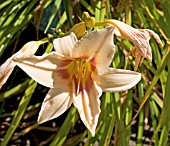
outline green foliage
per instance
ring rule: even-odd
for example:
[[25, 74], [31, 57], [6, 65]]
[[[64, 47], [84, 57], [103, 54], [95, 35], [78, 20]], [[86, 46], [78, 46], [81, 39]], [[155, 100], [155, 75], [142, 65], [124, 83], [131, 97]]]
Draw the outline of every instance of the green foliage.
[[[31, 131], [38, 130], [44, 131], [42, 135], [45, 139], [41, 138], [38, 142], [39, 145], [77, 145], [84, 142], [86, 146], [92, 146], [95, 142], [100, 146], [112, 145], [119, 146], [128, 146], [132, 141], [132, 134], [136, 134], [133, 145], [142, 146], [144, 143], [143, 139], [147, 137], [144, 133], [146, 126], [150, 126], [153, 130], [149, 137], [151, 145], [159, 146], [170, 145], [168, 138], [170, 127], [169, 105], [170, 103], [170, 45], [170, 4], [169, 0], [141, 0], [137, 0], [130, 4], [131, 0], [122, 0], [117, 2], [109, 0], [103, 1], [98, 0], [85, 2], [85, 0], [76, 1], [58, 0], [32, 0], [8, 0], [4, 1], [0, 0], [0, 58], [7, 59], [11, 56], [11, 52], [16, 52], [18, 40], [23, 39], [20, 35], [33, 21], [37, 32], [45, 10], [50, 4], [54, 5], [44, 29], [44, 34], [46, 34], [56, 16], [59, 20], [56, 26], [57, 33], [59, 28], [65, 32], [71, 28], [75, 24], [80, 22], [78, 14], [82, 14], [85, 10], [92, 16], [94, 16], [97, 22], [112, 18], [123, 21], [136, 28], [146, 28], [151, 29], [158, 33], [164, 44], [164, 48], [160, 48], [153, 39], [150, 40], [153, 56], [153, 62], [151, 63], [146, 59], [137, 71], [142, 73], [143, 78], [137, 86], [125, 92], [119, 93], [104, 93], [101, 99], [101, 113], [99, 119], [96, 135], [93, 138], [82, 125], [79, 119], [76, 109], [72, 107], [68, 110], [68, 114], [64, 114], [64, 121], [63, 116], [59, 117], [52, 122], [62, 120], [56, 127], [51, 127], [52, 121], [47, 124], [37, 125], [36, 120], [31, 121], [31, 117], [38, 117], [38, 113], [40, 106], [40, 102], [35, 99], [40, 97], [43, 99], [48, 89], [36, 84], [33, 80], [31, 80], [26, 77], [20, 79], [20, 74], [17, 74], [19, 68], [15, 69], [15, 73], [0, 91], [0, 120], [2, 126], [0, 132], [0, 138], [3, 139], [1, 145], [5, 146], [9, 143], [14, 141], [16, 134], [18, 133], [17, 138], [21, 138], [28, 135]], [[125, 68], [131, 70], [134, 68], [134, 56], [125, 57], [125, 55], [133, 46], [129, 41], [115, 37], [116, 52], [112, 63], [115, 68]], [[22, 97], [18, 105], [9, 110], [6, 109], [12, 100]], [[46, 52], [50, 52], [53, 46], [49, 42], [49, 46], [45, 46]], [[27, 125], [20, 128], [25, 119]], [[28, 120], [23, 118], [30, 113]], [[99, 29], [104, 26], [94, 27], [94, 29]], [[5, 121], [8, 125], [3, 129]], [[23, 82], [16, 83], [12, 83], [19, 80]], [[35, 38], [42, 37], [36, 34]], [[80, 124], [83, 128], [77, 127]]]

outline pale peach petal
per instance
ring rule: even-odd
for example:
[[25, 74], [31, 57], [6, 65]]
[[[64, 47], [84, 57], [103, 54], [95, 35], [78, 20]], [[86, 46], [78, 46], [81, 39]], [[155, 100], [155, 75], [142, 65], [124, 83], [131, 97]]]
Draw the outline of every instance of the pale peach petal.
[[115, 34], [129, 40], [136, 46], [138, 50], [141, 54], [141, 56], [145, 57], [150, 61], [152, 61], [152, 53], [151, 48], [149, 42], [151, 36], [153, 36], [158, 43], [162, 47], [163, 45], [159, 37], [154, 31], [147, 29], [136, 29], [128, 25], [123, 22], [117, 20], [111, 19], [113, 20], [106, 20], [107, 23], [111, 23], [112, 24], [116, 27], [115, 32]]
[[148, 32], [150, 37], [153, 36], [154, 38], [160, 46], [162, 48], [164, 46], [159, 36], [158, 37], [158, 33], [157, 35], [153, 30], [147, 29], [140, 29], [138, 30]]
[[17, 65], [23, 70], [32, 78], [37, 82], [47, 87], [56, 88], [63, 86], [66, 84], [67, 84], [68, 81], [62, 78], [61, 77], [57, 72], [57, 65], [63, 63], [65, 58], [61, 58], [63, 57], [59, 55], [54, 52], [53, 52], [49, 54], [45, 54], [42, 56], [33, 56], [22, 58], [15, 58], [14, 60]]
[[72, 103], [72, 99], [69, 97], [69, 93], [67, 91], [68, 89], [63, 86], [63, 88], [57, 89], [58, 88], [50, 89], [50, 90], [46, 96], [44, 100], [39, 114], [38, 121], [39, 124], [53, 119], [56, 118], [62, 114], [70, 107]]
[[94, 60], [95, 63], [99, 72], [102, 73], [110, 64], [114, 55], [115, 49], [115, 47], [113, 43], [113, 35], [114, 27], [110, 26], [103, 29], [91, 32], [89, 35], [85, 36], [79, 40], [79, 41], [75, 46], [72, 53], [71, 57], [76, 58], [84, 58], [88, 60]]
[[[112, 21], [114, 26], [117, 28], [120, 33], [117, 35], [121, 35], [121, 37], [122, 37], [129, 40], [134, 43], [134, 44], [140, 51], [143, 56], [146, 57], [147, 53], [147, 49], [149, 48], [148, 38], [149, 37], [145, 35], [145, 34], [138, 30], [134, 28], [129, 25], [127, 25], [127, 24], [120, 21], [116, 20], [113, 19]], [[116, 31], [115, 34], [117, 34]]]
[[103, 91], [108, 92], [115, 92], [124, 91], [129, 89], [136, 85], [140, 80], [141, 78], [141, 74], [137, 72], [126, 70], [121, 69], [117, 69], [109, 68], [108, 71], [107, 71], [101, 75], [93, 75], [93, 79], [96, 80], [97, 84], [101, 87]]
[[23, 57], [24, 57], [35, 54], [38, 49], [38, 48], [40, 45], [45, 43], [48, 42], [48, 39], [47, 38], [37, 41], [31, 41], [25, 44], [18, 52], [13, 55], [13, 58], [18, 57], [16, 58]]
[[95, 135], [95, 131], [98, 121], [99, 115], [101, 110], [100, 109], [100, 102], [99, 97], [101, 96], [102, 92], [102, 91], [100, 87], [96, 85], [97, 84], [90, 79], [89, 79], [87, 83], [88, 84], [82, 84], [83, 88], [79, 95], [75, 97], [73, 95], [73, 103], [76, 108], [77, 108], [80, 115], [81, 120], [82, 120], [85, 125], [92, 134], [93, 136]]
[[70, 56], [70, 51], [71, 53], [74, 46], [77, 42], [78, 41], [74, 33], [69, 33], [71, 34], [62, 38], [60, 38], [54, 39], [53, 43], [55, 51], [60, 54], [64, 55], [65, 56]]
[[48, 41], [47, 39], [42, 39], [44, 40], [36, 41], [32, 41], [25, 44], [18, 52], [13, 55], [3, 63], [0, 67], [0, 89], [2, 86], [7, 80], [11, 74], [13, 70], [16, 65], [13, 61], [14, 58], [18, 57], [22, 57], [31, 55], [35, 54], [35, 53], [37, 50], [39, 46], [40, 45]]
[[[143, 57], [146, 57], [151, 63], [152, 59], [152, 51], [150, 46], [149, 41], [152, 35], [154, 37], [157, 42], [160, 46], [161, 47], [163, 47], [163, 45], [158, 35], [153, 31], [149, 29], [138, 29], [140, 32], [144, 34], [147, 39], [146, 40], [148, 44], [147, 47], [148, 45], [146, 56]], [[141, 51], [141, 49], [138, 50]]]
[[7, 61], [0, 66], [0, 89], [2, 86], [7, 80], [11, 74], [15, 66], [15, 64], [12, 59], [13, 58], [9, 58]]

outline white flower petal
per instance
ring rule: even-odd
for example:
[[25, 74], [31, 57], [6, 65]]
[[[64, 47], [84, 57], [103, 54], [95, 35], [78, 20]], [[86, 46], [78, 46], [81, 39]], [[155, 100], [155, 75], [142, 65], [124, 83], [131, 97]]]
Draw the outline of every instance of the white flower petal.
[[108, 92], [115, 92], [124, 91], [129, 89], [136, 85], [140, 80], [141, 78], [141, 74], [137, 72], [126, 70], [121, 69], [117, 69], [109, 68], [108, 71], [107, 71], [101, 75], [94, 75], [93, 77], [94, 79], [97, 83], [102, 89], [103, 91]]
[[16, 65], [13, 61], [14, 58], [18, 57], [22, 57], [31, 55], [35, 54], [35, 53], [37, 50], [39, 46], [40, 45], [48, 41], [47, 39], [42, 39], [44, 40], [36, 41], [32, 41], [25, 44], [19, 51], [14, 54], [3, 63], [0, 67], [0, 89], [2, 86], [7, 80], [11, 74], [13, 70]]
[[58, 38], [53, 41], [54, 48], [56, 52], [65, 56], [70, 56], [70, 52], [71, 52], [74, 46], [77, 42], [78, 41], [74, 33], [69, 33], [71, 34], [62, 38]]
[[87, 85], [82, 85], [83, 87], [83, 89], [77, 97], [74, 97], [73, 95], [73, 103], [76, 108], [77, 108], [80, 115], [80, 117], [83, 122], [88, 129], [92, 134], [94, 137], [95, 133], [95, 130], [97, 125], [100, 112], [100, 102], [99, 97], [101, 96], [102, 92], [101, 88], [98, 86], [91, 80], [89, 80]]
[[117, 20], [111, 19], [113, 20], [107, 20], [105, 21], [112, 24], [118, 29], [115, 29], [115, 34], [129, 40], [136, 46], [139, 51], [141, 55], [141, 56], [145, 57], [150, 61], [152, 61], [152, 53], [151, 48], [149, 42], [151, 36], [153, 36], [157, 42], [162, 47], [163, 45], [159, 37], [154, 31], [147, 29], [136, 29], [125, 23]]
[[31, 41], [25, 44], [18, 52], [13, 55], [13, 59], [15, 57], [20, 58], [18, 57], [23, 57], [35, 54], [38, 49], [40, 45], [45, 43], [49, 41], [48, 40], [46, 37], [45, 39], [43, 39], [39, 41]]
[[14, 60], [17, 65], [23, 70], [32, 78], [37, 82], [47, 87], [56, 88], [62, 86], [64, 86], [67, 82], [67, 80], [62, 79], [57, 73], [57, 65], [61, 63], [63, 61], [64, 63], [64, 60], [61, 59], [61, 56], [59, 56], [55, 53], [51, 52], [53, 53], [42, 55], [44, 56], [33, 56], [22, 58], [15, 58]]
[[[126, 24], [126, 23], [116, 20], [113, 19], [112, 21], [114, 26], [118, 29], [116, 30], [119, 30], [120, 34], [119, 32], [118, 36], [120, 35], [124, 38], [130, 40], [139, 50], [141, 54], [145, 57], [147, 56], [147, 49], [149, 48], [148, 37], [148, 36], [137, 29], [134, 28], [129, 25]], [[115, 34], [117, 34], [116, 32]]]
[[9, 58], [6, 62], [5, 60], [5, 64], [4, 62], [0, 67], [0, 89], [2, 86], [7, 80], [11, 74], [13, 70], [16, 65], [13, 61], [12, 58], [13, 57]]
[[164, 46], [159, 36], [158, 37], [158, 33], [157, 35], [153, 30], [147, 29], [140, 29], [138, 30], [148, 32], [150, 37], [153, 36], [154, 38], [160, 46], [162, 48]]
[[[147, 55], [143, 57], [146, 57], [151, 63], [152, 59], [152, 52], [149, 42], [151, 36], [153, 36], [157, 42], [160, 46], [161, 47], [163, 47], [163, 45], [158, 35], [153, 31], [149, 29], [138, 29], [139, 31], [145, 35], [146, 39], [146, 43], [147, 45], [145, 46], [149, 46], [145, 49], [147, 49], [146, 52], [147, 50], [146, 54]], [[141, 51], [140, 47], [139, 49], [139, 51]], [[141, 46], [137, 46], [139, 47]], [[142, 46], [141, 47], [142, 49]]]
[[102, 73], [110, 64], [114, 55], [115, 49], [115, 47], [113, 43], [113, 35], [114, 27], [110, 26], [100, 30], [94, 31], [88, 35], [81, 38], [79, 42], [76, 45], [73, 50], [71, 57], [76, 58], [84, 58], [88, 60], [90, 60], [94, 59], [96, 65], [99, 72]]
[[39, 114], [38, 121], [39, 124], [53, 119], [56, 118], [62, 114], [70, 107], [72, 103], [72, 99], [69, 97], [69, 93], [67, 92], [66, 92], [68, 89], [65, 90], [65, 89], [64, 85], [63, 88], [59, 89], [55, 88], [54, 89], [50, 89], [50, 90], [44, 100]]

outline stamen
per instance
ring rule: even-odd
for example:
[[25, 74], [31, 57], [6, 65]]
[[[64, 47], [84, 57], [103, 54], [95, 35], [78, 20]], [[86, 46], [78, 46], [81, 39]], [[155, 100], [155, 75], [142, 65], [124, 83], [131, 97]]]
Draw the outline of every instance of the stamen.
[[87, 67], [86, 64], [86, 60], [76, 60], [76, 70], [75, 77], [79, 80], [81, 79], [79, 78], [84, 78], [86, 74]]
[[140, 66], [141, 66], [145, 57], [143, 55], [140, 61]]
[[128, 56], [131, 55], [137, 48], [135, 45], [130, 51], [130, 52], [126, 54], [126, 57], [130, 57]]
[[78, 79], [79, 74], [77, 73], [76, 72], [75, 77]]
[[80, 69], [80, 65], [79, 61], [76, 61], [76, 69], [79, 74]]
[[86, 67], [87, 69], [86, 64], [83, 64], [82, 71], [82, 78], [84, 78], [86, 73]]
[[69, 66], [68, 70], [70, 82], [69, 89], [69, 94], [71, 97], [74, 91], [74, 94], [76, 94], [76, 97], [82, 90], [82, 86], [84, 83], [85, 85], [87, 81], [90, 76], [91, 70], [91, 65], [90, 63], [92, 62], [87, 62], [86, 60], [81, 58], [78, 58], [74, 60], [71, 63], [70, 68]]

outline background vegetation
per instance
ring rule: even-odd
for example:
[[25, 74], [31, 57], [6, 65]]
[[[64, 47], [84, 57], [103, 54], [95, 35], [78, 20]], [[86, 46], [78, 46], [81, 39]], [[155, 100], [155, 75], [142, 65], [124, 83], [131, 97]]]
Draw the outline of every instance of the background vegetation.
[[[170, 125], [170, 105], [170, 49], [169, 45], [170, 37], [170, 0], [91, 0], [87, 1], [83, 0], [71, 0], [73, 1], [62, 0], [0, 0], [0, 62], [1, 64], [13, 54], [19, 50], [26, 42], [33, 40], [38, 40], [46, 37], [48, 33], [53, 33], [54, 29], [60, 29], [64, 32], [68, 31], [72, 26], [80, 21], [83, 11], [87, 11], [90, 15], [94, 16], [97, 22], [107, 19], [118, 19], [136, 28], [148, 28], [153, 30], [158, 33], [161, 39], [164, 44], [164, 48], [159, 48], [154, 39], [150, 39], [153, 55], [153, 62], [151, 63], [145, 60], [138, 70], [142, 75], [142, 79], [138, 85], [132, 89], [121, 93], [103, 93], [100, 118], [95, 137], [91, 137], [90, 133], [86, 129], [83, 123], [82, 123], [76, 110], [73, 106], [63, 115], [53, 120], [40, 125], [36, 122], [41, 105], [44, 98], [49, 89], [38, 84], [32, 80], [20, 69], [16, 67], [6, 84], [0, 89], [0, 142], [2, 146], [11, 145], [22, 146], [37, 145], [41, 146], [46, 145], [54, 146], [55, 145], [59, 146], [86, 145], [84, 146], [97, 145], [101, 146], [108, 145], [122, 146], [133, 145], [139, 146], [144, 145], [166, 146], [170, 145], [169, 135]], [[134, 70], [134, 56], [125, 57], [126, 53], [134, 46], [129, 41], [115, 37], [116, 53], [112, 65], [116, 68], [121, 68]], [[37, 53], [37, 55], [52, 51], [53, 45], [49, 43], [40, 47]]]

